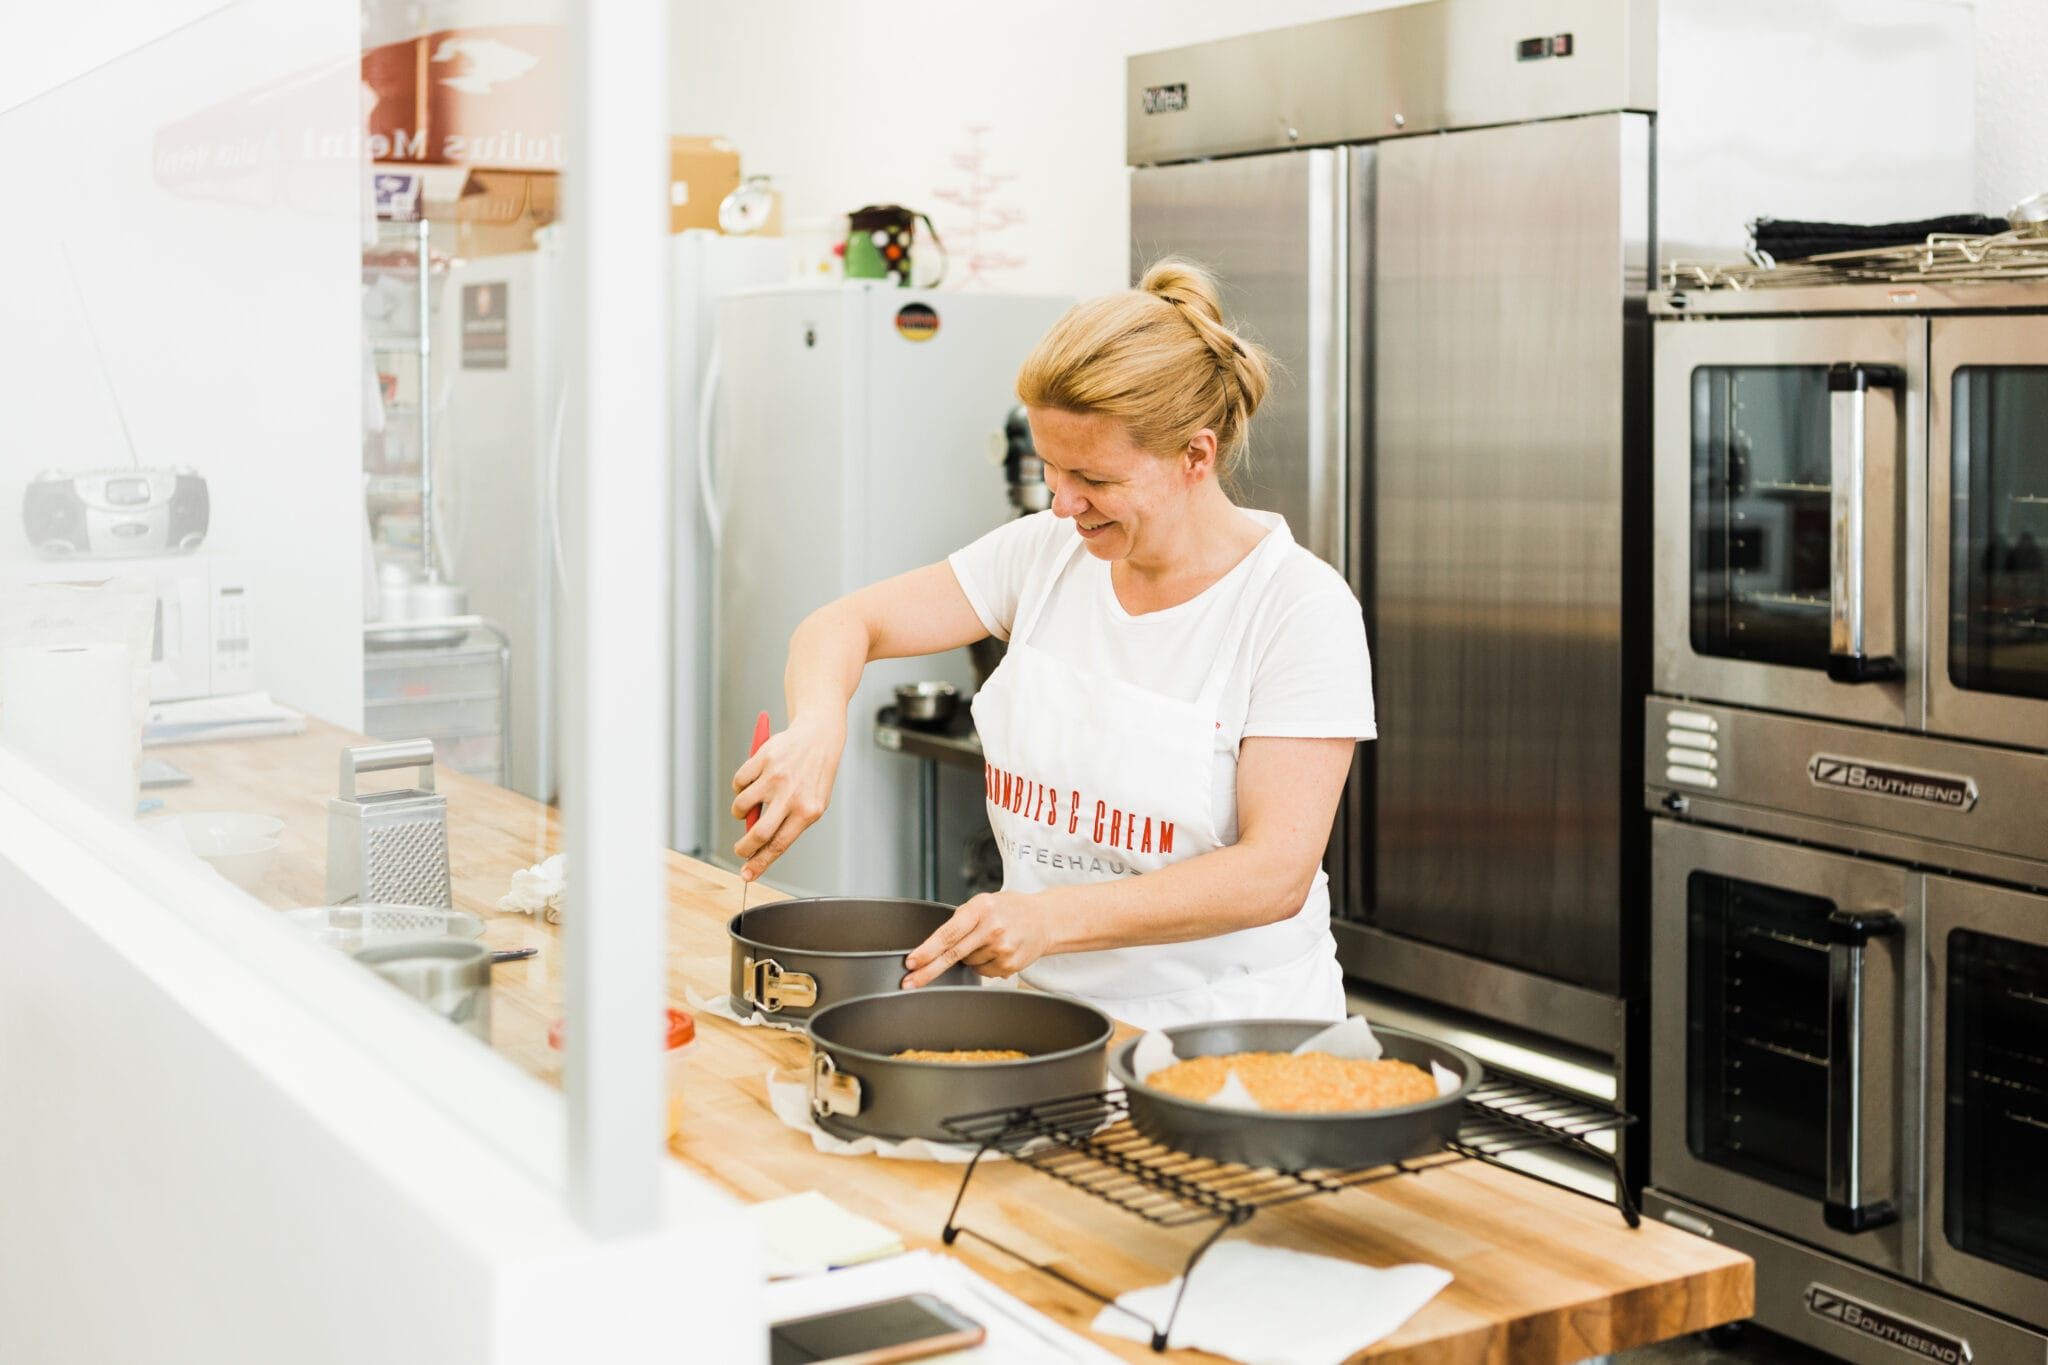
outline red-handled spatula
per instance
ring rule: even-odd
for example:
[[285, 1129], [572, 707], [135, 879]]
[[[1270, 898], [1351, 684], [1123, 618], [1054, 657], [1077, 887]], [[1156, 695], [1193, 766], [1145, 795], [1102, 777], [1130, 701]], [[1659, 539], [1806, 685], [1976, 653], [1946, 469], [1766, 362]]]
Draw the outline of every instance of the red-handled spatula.
[[[769, 713], [765, 710], [760, 712], [755, 723], [749, 753], [750, 758], [757, 754], [771, 734], [771, 721]], [[748, 832], [752, 832], [760, 813], [761, 807], [757, 805], [748, 811], [745, 817], [745, 827]], [[740, 913], [744, 914], [751, 882], [743, 880]]]

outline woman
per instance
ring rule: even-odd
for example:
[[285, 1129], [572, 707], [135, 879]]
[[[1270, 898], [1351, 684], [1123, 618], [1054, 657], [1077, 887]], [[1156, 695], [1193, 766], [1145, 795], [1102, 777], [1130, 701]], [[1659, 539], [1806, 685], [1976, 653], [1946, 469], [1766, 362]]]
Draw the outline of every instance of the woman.
[[943, 652], [991, 634], [1009, 641], [1006, 657], [972, 704], [986, 759], [988, 808], [1005, 866], [1003, 890], [973, 897], [906, 959], [905, 987], [925, 985], [954, 963], [1085, 998], [1125, 1021], [1147, 1028], [1224, 1017], [1342, 1018], [1344, 1000], [1321, 861], [1356, 741], [1375, 735], [1362, 612], [1342, 577], [1292, 540], [1282, 517], [1236, 507], [1224, 490], [1269, 380], [1264, 355], [1224, 326], [1213, 280], [1185, 262], [1161, 262], [1136, 289], [1079, 304], [1056, 324], [1026, 361], [1017, 383], [1053, 500], [1050, 510], [1006, 524], [948, 559], [856, 592], [813, 613], [793, 635], [785, 680], [790, 722], [736, 773], [734, 815], [761, 806], [758, 824], [734, 849], [757, 878], [825, 810], [847, 734], [847, 708], [868, 660]]

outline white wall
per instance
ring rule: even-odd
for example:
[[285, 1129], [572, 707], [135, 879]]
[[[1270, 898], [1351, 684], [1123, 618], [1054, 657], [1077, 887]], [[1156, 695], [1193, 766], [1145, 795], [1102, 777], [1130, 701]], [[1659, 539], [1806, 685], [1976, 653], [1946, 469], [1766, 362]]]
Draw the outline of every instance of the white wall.
[[745, 171], [775, 174], [786, 195], [785, 216], [793, 223], [820, 219], [870, 203], [899, 203], [930, 212], [951, 247], [966, 246], [952, 228], [961, 215], [933, 193], [965, 179], [950, 158], [968, 146], [967, 124], [990, 125], [982, 145], [994, 168], [1016, 174], [993, 198], [1025, 210], [1029, 220], [989, 239], [988, 245], [1028, 258], [1027, 266], [994, 277], [1002, 290], [1089, 295], [1126, 284], [1128, 201], [1123, 132], [1124, 57], [1132, 53], [1387, 6], [1362, 0], [1271, 0], [1254, 8], [1229, 0], [1035, 0], [1030, 5], [904, 0], [880, 10], [788, 0], [714, 6], [703, 0], [676, 0], [674, 131], [726, 135], [741, 149]]
[[1977, 209], [2000, 214], [2021, 199], [2048, 190], [2048, 96], [2044, 96], [2043, 71], [2048, 65], [2048, 5], [2039, 0], [1977, 0], [1975, 42], [1977, 70]]
[[[967, 146], [965, 124], [988, 123], [984, 146], [995, 168], [1016, 173], [995, 198], [1024, 209], [1030, 220], [989, 240], [1030, 263], [998, 277], [1000, 288], [1095, 293], [1125, 284], [1128, 194], [1123, 165], [1124, 56], [1244, 32], [1389, 6], [1368, 0], [1277, 0], [1255, 7], [1219, 0], [1044, 0], [1028, 6], [905, 0], [882, 11], [796, 0], [764, 0], [741, 6], [677, 0], [674, 131], [725, 134], [742, 150], [746, 170], [777, 175], [791, 220], [819, 219], [871, 202], [897, 202], [930, 210], [944, 232], [960, 215], [933, 192], [963, 179], [949, 158]], [[2048, 58], [2048, 5], [2038, 0], [1978, 0], [1977, 204], [1951, 207], [1999, 212], [2024, 195], [2048, 187], [2048, 101], [2040, 96], [2040, 70]]]
[[[229, 929], [286, 937], [279, 927], [224, 914], [206, 930], [165, 903], [194, 891], [173, 869], [144, 892], [45, 816], [68, 801], [3, 754], [0, 761], [0, 1040], [0, 1361], [21, 1365], [548, 1365], [575, 1359], [637, 1365], [700, 1359], [751, 1365], [764, 1355], [749, 1232], [732, 1201], [677, 1167], [668, 1168], [663, 1229], [646, 1237], [593, 1243], [566, 1215], [558, 1184], [539, 1179], [467, 1129], [362, 1047], [360, 1033], [396, 1005], [422, 1051], [464, 1046], [538, 1103], [507, 1106], [505, 1122], [562, 1124], [560, 1101], [339, 958], [315, 957], [305, 981], [258, 971], [216, 936]], [[358, 1013], [315, 1017], [295, 987], [328, 979], [362, 997]]]
[[165, 6], [71, 7], [68, 28], [38, 16], [52, 46], [39, 66], [12, 55], [0, 70], [0, 104], [62, 81], [0, 115], [0, 157], [14, 189], [0, 224], [0, 259], [7, 261], [8, 328], [0, 329], [0, 402], [9, 438], [0, 453], [0, 563], [30, 557], [18, 512], [22, 487], [38, 470], [188, 464], [209, 479], [213, 524], [202, 553], [239, 556], [252, 566], [259, 682], [285, 701], [352, 728], [361, 719], [361, 580], [359, 212], [362, 172], [349, 144], [359, 114], [356, 7], [344, 0], [245, 0], [209, 11], [189, 1]]

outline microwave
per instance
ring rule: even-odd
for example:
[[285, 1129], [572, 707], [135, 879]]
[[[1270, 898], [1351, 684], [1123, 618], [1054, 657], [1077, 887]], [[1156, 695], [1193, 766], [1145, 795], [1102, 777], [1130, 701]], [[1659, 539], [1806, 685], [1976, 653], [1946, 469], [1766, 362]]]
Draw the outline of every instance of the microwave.
[[156, 595], [149, 676], [149, 699], [153, 704], [256, 690], [252, 597], [246, 565], [236, 560], [197, 553], [104, 562], [82, 561], [13, 564], [0, 571], [0, 581], [16, 583], [46, 582], [87, 584], [128, 577], [145, 577], [155, 581]]

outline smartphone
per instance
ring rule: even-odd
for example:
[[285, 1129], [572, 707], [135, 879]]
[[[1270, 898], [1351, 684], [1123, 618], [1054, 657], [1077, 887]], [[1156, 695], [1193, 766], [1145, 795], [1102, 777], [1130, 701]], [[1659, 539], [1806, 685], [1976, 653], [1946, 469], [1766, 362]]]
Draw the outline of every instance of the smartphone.
[[985, 1328], [927, 1292], [770, 1325], [770, 1365], [882, 1365], [978, 1346], [985, 1340]]

